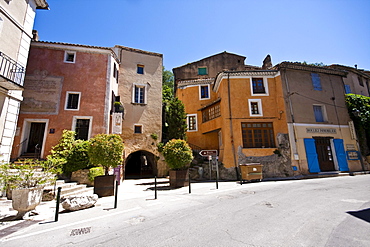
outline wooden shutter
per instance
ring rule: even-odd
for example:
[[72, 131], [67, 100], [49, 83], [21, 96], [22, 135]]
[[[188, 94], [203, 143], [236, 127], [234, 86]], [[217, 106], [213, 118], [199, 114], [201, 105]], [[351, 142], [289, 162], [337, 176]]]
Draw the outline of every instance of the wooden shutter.
[[349, 171], [346, 155], [344, 148], [343, 140], [341, 139], [333, 139], [334, 145], [335, 150], [338, 163], [339, 170], [342, 171]]
[[306, 138], [304, 140], [306, 154], [309, 172], [314, 173], [321, 172], [319, 165], [317, 152], [316, 151], [315, 141], [314, 139]]

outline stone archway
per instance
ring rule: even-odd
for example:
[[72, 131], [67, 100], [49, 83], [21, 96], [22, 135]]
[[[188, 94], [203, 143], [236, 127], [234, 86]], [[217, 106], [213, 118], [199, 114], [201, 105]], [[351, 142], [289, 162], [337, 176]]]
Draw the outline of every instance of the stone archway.
[[125, 177], [126, 179], [135, 178], [149, 178], [153, 177], [158, 174], [157, 173], [157, 164], [156, 159], [154, 154], [147, 151], [141, 150], [140, 150], [130, 154], [126, 159], [125, 162]]

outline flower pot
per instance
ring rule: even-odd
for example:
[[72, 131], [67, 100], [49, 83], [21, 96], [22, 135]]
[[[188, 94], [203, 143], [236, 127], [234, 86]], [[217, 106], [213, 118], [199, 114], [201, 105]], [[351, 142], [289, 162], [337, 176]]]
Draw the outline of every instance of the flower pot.
[[32, 188], [28, 188], [14, 189], [12, 191], [12, 205], [13, 209], [17, 210], [18, 212], [16, 216], [16, 219], [23, 219], [23, 216], [28, 212], [35, 209], [40, 203], [42, 198], [43, 188], [45, 187], [36, 187]]
[[112, 196], [114, 195], [115, 186], [115, 175], [102, 175], [104, 176], [99, 176], [95, 177], [94, 182], [94, 194], [97, 194], [99, 197]]
[[173, 187], [177, 188], [187, 186], [189, 186], [188, 173], [188, 169], [186, 170], [170, 170], [169, 174], [170, 178], [170, 186]]

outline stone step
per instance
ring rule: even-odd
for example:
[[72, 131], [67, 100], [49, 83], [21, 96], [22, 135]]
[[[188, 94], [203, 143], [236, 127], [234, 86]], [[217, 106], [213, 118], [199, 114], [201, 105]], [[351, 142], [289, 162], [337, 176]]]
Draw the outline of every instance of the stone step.
[[87, 187], [84, 189], [77, 190], [70, 192], [66, 193], [62, 193], [62, 197], [66, 197], [74, 195], [90, 195], [94, 194], [94, 188], [92, 187]]

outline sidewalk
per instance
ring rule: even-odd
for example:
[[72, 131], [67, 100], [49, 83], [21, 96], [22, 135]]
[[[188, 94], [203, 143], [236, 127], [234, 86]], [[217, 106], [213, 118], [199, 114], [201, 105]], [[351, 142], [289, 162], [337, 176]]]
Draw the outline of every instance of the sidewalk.
[[[0, 200], [0, 233], [5, 229], [9, 230], [13, 227], [13, 231], [20, 229], [39, 222], [53, 221], [55, 220], [56, 200], [45, 202], [41, 202], [31, 214], [22, 220], [11, 220], [18, 212], [12, 209], [12, 201], [2, 197]], [[125, 201], [136, 198], [144, 198], [147, 200], [154, 199], [155, 195], [154, 188], [154, 178], [148, 179], [136, 179], [122, 181], [118, 188], [118, 193], [117, 197], [118, 201]], [[184, 187], [176, 189], [169, 188], [169, 178], [157, 178], [157, 193], [159, 198], [165, 195], [180, 195], [189, 193], [189, 187]], [[351, 173], [324, 173], [304, 176], [285, 178], [268, 178], [259, 183], [272, 181], [295, 180], [314, 178], [320, 178], [338, 176], [344, 176], [370, 174], [368, 171], [366, 173], [362, 172]], [[191, 185], [191, 189], [192, 193], [206, 193], [212, 190], [216, 191], [216, 181], [206, 181], [192, 182]], [[114, 196], [112, 196], [99, 198], [94, 207], [113, 208], [114, 204]], [[239, 181], [219, 181], [219, 191], [237, 188], [240, 183]], [[60, 204], [59, 211], [60, 213], [64, 210]], [[77, 213], [80, 211], [75, 211], [73, 213]], [[1, 233], [0, 238], [3, 237]]]

